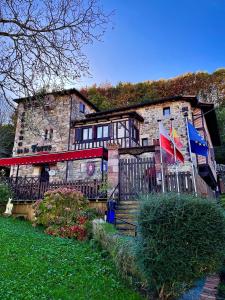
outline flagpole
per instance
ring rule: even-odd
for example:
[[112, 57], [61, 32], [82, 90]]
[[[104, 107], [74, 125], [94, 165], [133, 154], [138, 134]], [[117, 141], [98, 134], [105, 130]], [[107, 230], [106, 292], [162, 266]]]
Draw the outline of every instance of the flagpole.
[[159, 126], [159, 136], [160, 152], [160, 161], [161, 169], [162, 185], [162, 192], [165, 193], [165, 188], [164, 175], [163, 162], [162, 149], [161, 144], [160, 129], [160, 124], [161, 120], [158, 120]]
[[176, 147], [173, 135], [173, 120], [175, 119], [171, 118], [170, 120], [171, 122], [172, 136], [172, 140], [171, 138], [173, 145], [174, 152], [175, 166], [176, 177], [177, 187], [177, 192], [179, 196], [180, 193], [179, 178], [178, 172], [177, 159], [176, 151]]
[[195, 170], [192, 157], [191, 146], [189, 133], [188, 124], [188, 114], [186, 113], [184, 115], [185, 119], [187, 134], [188, 142], [189, 154], [192, 168], [192, 172], [193, 182], [195, 195], [197, 198], [197, 190], [196, 183]]

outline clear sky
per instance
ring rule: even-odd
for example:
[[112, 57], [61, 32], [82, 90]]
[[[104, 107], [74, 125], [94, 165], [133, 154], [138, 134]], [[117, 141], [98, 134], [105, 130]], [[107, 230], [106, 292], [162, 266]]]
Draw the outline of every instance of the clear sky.
[[106, 11], [116, 10], [113, 19], [113, 29], [109, 28], [104, 38], [104, 42], [94, 44], [87, 49], [87, 53], [90, 63], [92, 78], [84, 78], [80, 83], [81, 86], [90, 85], [94, 83], [98, 84], [108, 82], [115, 84], [120, 81], [127, 82], [138, 82], [148, 80], [156, 80], [162, 78], [170, 78], [186, 72], [205, 71], [211, 72], [218, 68], [225, 67], [225, 0], [100, 0]]

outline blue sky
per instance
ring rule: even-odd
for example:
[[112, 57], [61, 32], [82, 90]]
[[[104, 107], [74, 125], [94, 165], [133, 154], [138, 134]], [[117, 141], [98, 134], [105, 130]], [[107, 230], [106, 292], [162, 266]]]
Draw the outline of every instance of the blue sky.
[[115, 10], [115, 14], [113, 17], [113, 25], [114, 29], [109, 28], [104, 38], [104, 42], [96, 43], [88, 48], [86, 52], [90, 62], [90, 70], [92, 74], [92, 78], [84, 78], [80, 83], [81, 86], [90, 85], [94, 83], [98, 84], [108, 82], [115, 84], [120, 81], [127, 82], [138, 82], [148, 80], [156, 80], [162, 78], [170, 78], [186, 72], [205, 71], [211, 72], [217, 69], [225, 66], [225, 0], [131, 0], [100, 0], [103, 5], [104, 9], [108, 11]]

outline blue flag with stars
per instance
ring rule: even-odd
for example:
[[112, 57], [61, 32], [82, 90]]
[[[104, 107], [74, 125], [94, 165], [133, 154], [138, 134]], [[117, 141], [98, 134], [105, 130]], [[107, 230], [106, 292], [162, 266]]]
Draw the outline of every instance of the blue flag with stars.
[[190, 123], [188, 121], [189, 138], [190, 138], [191, 150], [192, 153], [195, 153], [202, 156], [208, 156], [208, 148], [207, 143], [201, 136], [194, 126]]

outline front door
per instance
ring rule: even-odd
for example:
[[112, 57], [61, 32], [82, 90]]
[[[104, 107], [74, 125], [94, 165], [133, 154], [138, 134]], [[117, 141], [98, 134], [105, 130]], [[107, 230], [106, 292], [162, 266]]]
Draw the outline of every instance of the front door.
[[43, 182], [49, 182], [49, 166], [47, 165], [43, 165], [41, 169], [40, 177], [40, 181]]

